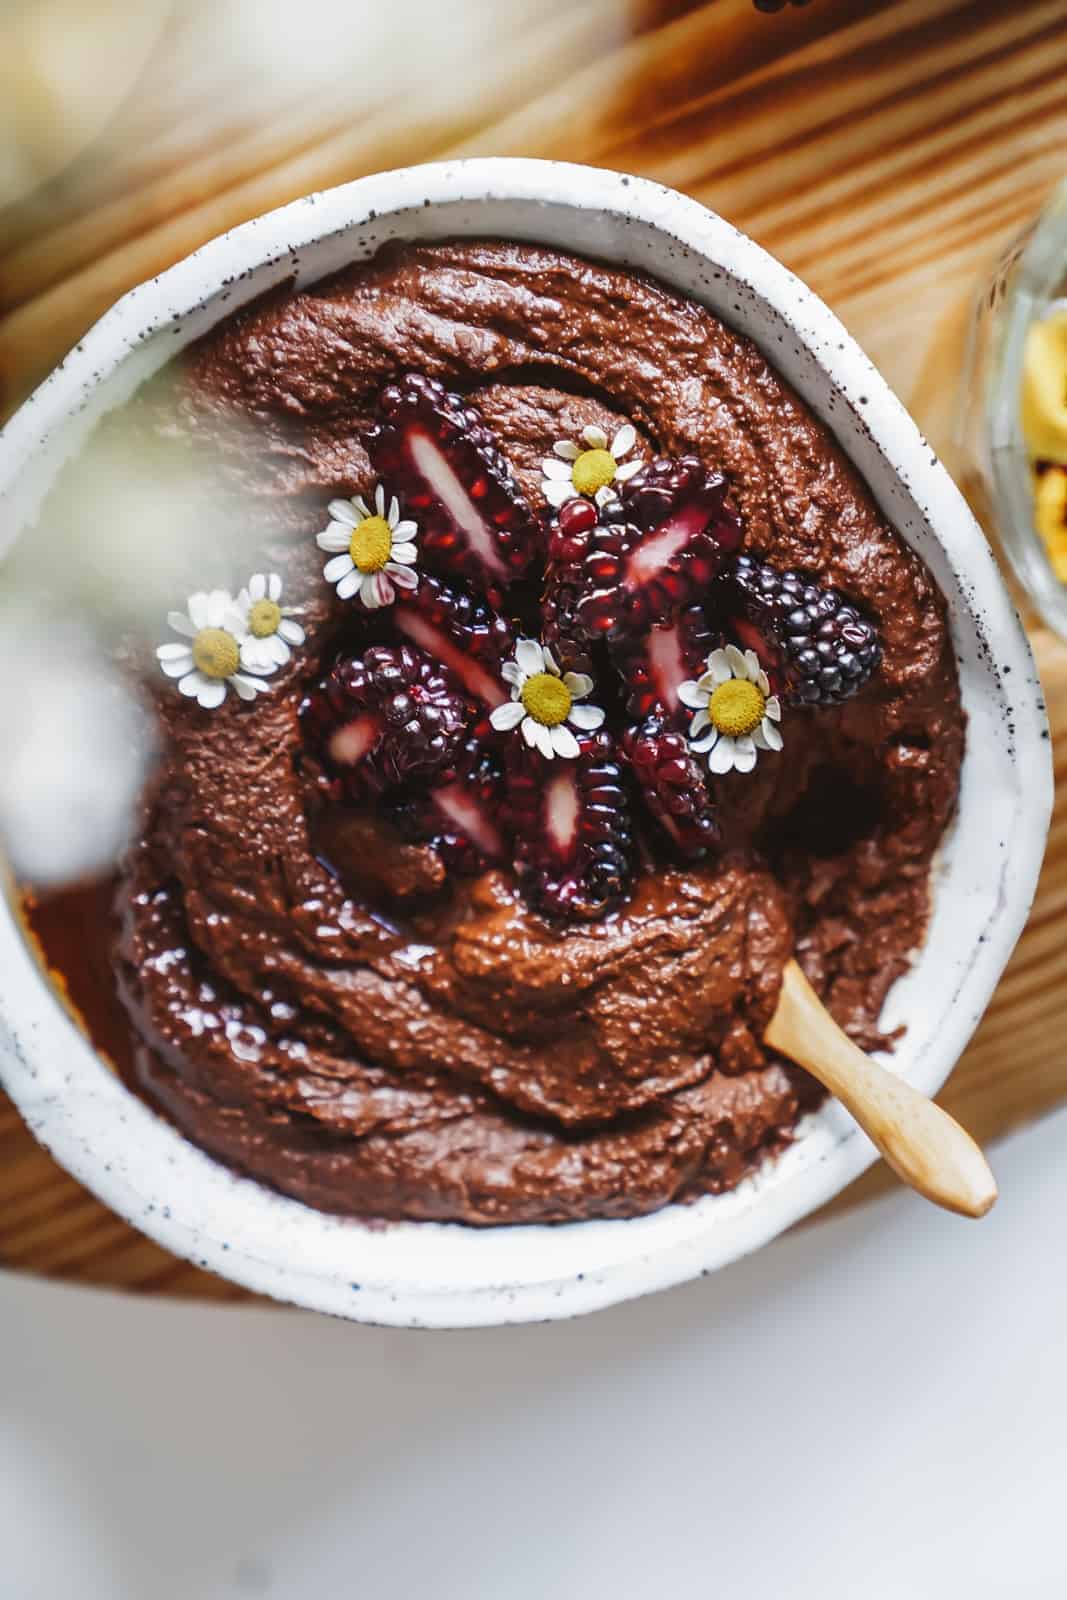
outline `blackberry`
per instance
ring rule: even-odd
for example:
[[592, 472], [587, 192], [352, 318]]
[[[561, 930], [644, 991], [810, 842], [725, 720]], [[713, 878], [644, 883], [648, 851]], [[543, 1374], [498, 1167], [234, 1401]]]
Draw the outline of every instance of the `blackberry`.
[[829, 705], [844, 702], [862, 688], [880, 663], [881, 649], [875, 628], [839, 591], [819, 587], [798, 571], [781, 571], [749, 553], [738, 555], [723, 574], [723, 601], [730, 628], [743, 646], [754, 649], [775, 685], [792, 704]]
[[473, 738], [464, 745], [450, 770], [415, 794], [401, 796], [390, 804], [387, 812], [406, 838], [433, 846], [450, 872], [475, 874], [489, 864], [507, 858], [507, 842], [500, 826], [504, 808], [503, 773], [497, 758]]
[[513, 744], [507, 770], [507, 816], [514, 839], [514, 865], [528, 900], [549, 917], [595, 920], [620, 903], [629, 891], [632, 879], [633, 839], [624, 777], [611, 735], [603, 731], [579, 736], [579, 757], [548, 763], [534, 753]]
[[627, 711], [640, 723], [655, 713], [668, 723], [687, 724], [691, 716], [678, 698], [678, 689], [685, 681], [699, 678], [705, 669], [706, 658], [715, 646], [716, 638], [700, 605], [685, 608], [669, 621], [658, 623], [636, 639], [622, 639], [613, 647], [612, 658], [628, 690]]
[[653, 716], [624, 735], [622, 749], [649, 812], [656, 821], [676, 853], [687, 859], [699, 859], [718, 843], [720, 835], [715, 809], [703, 772], [690, 752], [684, 736], [666, 726], [659, 717]]
[[418, 522], [422, 554], [451, 574], [474, 582], [493, 598], [527, 569], [540, 547], [540, 527], [481, 413], [458, 394], [448, 392], [440, 382], [418, 373], [406, 373], [382, 391], [379, 400], [380, 419], [365, 433], [366, 448], [377, 471], [393, 490], [402, 494], [408, 513]]
[[455, 757], [472, 720], [473, 708], [468, 698], [456, 690], [432, 659], [412, 647], [375, 645], [356, 656], [342, 656], [300, 706], [306, 744], [315, 750], [338, 793], [356, 802], [406, 783], [423, 782], [446, 770]]
[[728, 487], [722, 475], [709, 470], [695, 457], [676, 459], [659, 457], [651, 461], [623, 486], [619, 497], [601, 508], [601, 526], [593, 533], [584, 567], [583, 593], [578, 605], [578, 620], [591, 637], [613, 638], [638, 635], [655, 623], [669, 618], [675, 611], [705, 598], [725, 559], [740, 547], [742, 530], [728, 498]]
[[514, 634], [506, 619], [469, 595], [453, 590], [432, 576], [423, 575], [416, 590], [400, 593], [392, 613], [397, 629], [416, 646], [442, 665], [467, 694], [491, 709], [508, 696], [508, 688], [500, 674], [504, 662], [514, 653]]
[[578, 614], [578, 606], [584, 592], [585, 579], [584, 568], [598, 524], [597, 508], [589, 501], [579, 497], [566, 502], [554, 513], [546, 513], [547, 564], [541, 608], [542, 638], [564, 670], [590, 673], [593, 669], [596, 640], [583, 625]]

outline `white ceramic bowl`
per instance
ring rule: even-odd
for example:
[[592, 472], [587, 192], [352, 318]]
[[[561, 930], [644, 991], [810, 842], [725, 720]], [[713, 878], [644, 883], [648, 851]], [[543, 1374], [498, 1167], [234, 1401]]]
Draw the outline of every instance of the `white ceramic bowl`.
[[[1051, 760], [1041, 691], [1027, 642], [983, 536], [949, 477], [887, 386], [827, 308], [787, 270], [718, 216], [667, 188], [636, 178], [555, 163], [507, 159], [430, 166], [383, 174], [298, 201], [222, 236], [120, 301], [25, 405], [0, 437], [0, 525], [11, 538], [30, 526], [60, 462], [79, 445], [101, 414], [125, 400], [149, 373], [239, 305], [292, 275], [304, 285], [350, 262], [368, 258], [387, 240], [476, 235], [540, 241], [652, 273], [750, 335], [833, 431], [899, 533], [927, 562], [947, 598], [969, 728], [958, 816], [939, 858], [929, 936], [913, 968], [891, 993], [883, 1023], [909, 1027], [890, 1064], [917, 1087], [933, 1093], [949, 1074], [987, 1003], [1025, 920], [1039, 871], [1051, 802]], [[445, 1327], [567, 1317], [686, 1280], [753, 1250], [842, 1189], [874, 1160], [873, 1147], [833, 1103], [808, 1120], [789, 1152], [731, 1193], [627, 1221], [480, 1230], [437, 1224], [366, 1225], [321, 1214], [233, 1174], [197, 1150], [123, 1087], [70, 1022], [20, 936], [14, 916], [0, 910], [0, 1075], [35, 1134], [63, 1165], [120, 1214], [174, 1251], [257, 1290], [349, 1318], [398, 1325]]]

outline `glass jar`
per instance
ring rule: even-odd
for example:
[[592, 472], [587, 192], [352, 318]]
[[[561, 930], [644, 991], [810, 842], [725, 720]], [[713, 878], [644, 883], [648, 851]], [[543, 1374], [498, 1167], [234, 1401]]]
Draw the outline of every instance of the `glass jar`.
[[[1067, 425], [1062, 452], [1056, 447], [1057, 428], [1040, 426], [1040, 393], [1035, 400], [1036, 354], [1048, 357], [1052, 331], [1062, 328], [1063, 369], [1058, 396], [1067, 415], [1067, 179], [1054, 192], [1039, 216], [1002, 256], [992, 281], [980, 294], [970, 330], [959, 417], [959, 440], [964, 457], [974, 471], [993, 526], [1016, 574], [1048, 625], [1067, 638], [1067, 499], [1063, 503], [1063, 541], [1049, 540], [1050, 525], [1055, 513], [1048, 491], [1059, 489], [1059, 480], [1044, 482], [1047, 472], [1063, 470], [1063, 486], [1067, 490]], [[1039, 528], [1037, 496], [1044, 487]]]

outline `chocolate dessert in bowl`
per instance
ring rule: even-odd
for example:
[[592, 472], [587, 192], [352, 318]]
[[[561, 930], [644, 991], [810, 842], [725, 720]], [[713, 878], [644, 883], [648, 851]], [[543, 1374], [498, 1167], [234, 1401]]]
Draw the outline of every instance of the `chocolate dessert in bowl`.
[[[157, 1238], [253, 1286], [357, 1318], [447, 1324], [569, 1314], [691, 1276], [753, 1247], [848, 1181], [872, 1156], [845, 1114], [762, 1041], [794, 955], [838, 1021], [925, 1091], [941, 1083], [974, 1025], [1021, 927], [1040, 860], [1050, 792], [1042, 710], [1029, 652], [978, 529], [911, 423], [824, 307], [755, 246], [694, 203], [638, 180], [551, 164], [504, 161], [410, 170], [313, 198], [219, 240], [125, 301], [90, 336], [89, 424], [115, 407], [152, 449], [211, 461], [213, 493], [255, 522], [255, 549], [239, 568], [193, 575], [157, 636], [136, 650], [164, 735], [141, 834], [124, 860], [115, 903], [114, 986], [130, 1047], [120, 1081], [60, 1014], [26, 951], [4, 1021], [33, 1010], [37, 1079], [5, 1061], [7, 1085], [63, 1161]], [[29, 523], [51, 482], [28, 468], [36, 405], [57, 428], [82, 397], [70, 368], [54, 377], [8, 433], [12, 506]]]

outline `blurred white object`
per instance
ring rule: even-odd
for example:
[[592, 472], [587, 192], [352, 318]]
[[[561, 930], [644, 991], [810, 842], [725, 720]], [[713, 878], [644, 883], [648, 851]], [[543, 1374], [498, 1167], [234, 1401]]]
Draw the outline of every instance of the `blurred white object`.
[[152, 752], [151, 720], [87, 636], [74, 629], [50, 628], [42, 617], [32, 622], [25, 614], [16, 621], [0, 616], [0, 748], [5, 753], [0, 778], [0, 836], [18, 878], [45, 887], [73, 880], [109, 868], [127, 838]]

